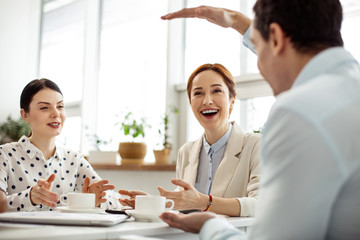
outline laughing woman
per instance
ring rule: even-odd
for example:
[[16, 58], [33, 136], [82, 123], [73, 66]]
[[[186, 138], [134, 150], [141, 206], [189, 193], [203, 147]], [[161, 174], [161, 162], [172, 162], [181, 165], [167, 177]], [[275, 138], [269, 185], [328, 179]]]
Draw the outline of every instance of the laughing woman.
[[[198, 209], [233, 216], [253, 216], [257, 201], [259, 178], [259, 144], [260, 138], [259, 134], [245, 133], [237, 123], [228, 121], [236, 98], [236, 87], [234, 78], [228, 70], [220, 64], [204, 64], [196, 69], [189, 78], [187, 86], [187, 91], [191, 107], [195, 116], [204, 129], [204, 135], [197, 140], [185, 144], [178, 152], [176, 171], [176, 179], [172, 179], [172, 183], [178, 186], [176, 191], [167, 191], [160, 187], [158, 188], [161, 195], [174, 200], [176, 209]], [[132, 199], [120, 199], [121, 203], [131, 205], [134, 196], [143, 192], [119, 190], [120, 194], [129, 195]]]
[[0, 146], [0, 192], [7, 192], [7, 207], [9, 211], [53, 210], [58, 205], [60, 195], [66, 193], [74, 192], [95, 193], [96, 197], [96, 206], [104, 205], [101, 207], [113, 208], [118, 205], [116, 193], [112, 191], [106, 191], [114, 188], [114, 185], [108, 185], [108, 180], [101, 180], [100, 178], [85, 159], [76, 152], [69, 150], [55, 144], [56, 137], [61, 133], [66, 117], [62, 93], [58, 86], [53, 82], [47, 79], [41, 79], [32, 81], [25, 86], [21, 95], [20, 104], [22, 118], [31, 126], [31, 133], [29, 137], [24, 136], [17, 142], [10, 143]]

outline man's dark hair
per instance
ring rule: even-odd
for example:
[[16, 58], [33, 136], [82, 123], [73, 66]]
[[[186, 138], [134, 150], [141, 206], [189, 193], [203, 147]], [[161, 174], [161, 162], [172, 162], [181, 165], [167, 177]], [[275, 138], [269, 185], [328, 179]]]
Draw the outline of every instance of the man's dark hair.
[[253, 8], [255, 15], [254, 27], [259, 31], [261, 35], [265, 40], [269, 40], [269, 25], [272, 23], [278, 23], [286, 34], [290, 39], [295, 49], [304, 53], [320, 51], [328, 47], [343, 46], [343, 42], [340, 31], [342, 20], [342, 8], [339, 0], [257, 0]]

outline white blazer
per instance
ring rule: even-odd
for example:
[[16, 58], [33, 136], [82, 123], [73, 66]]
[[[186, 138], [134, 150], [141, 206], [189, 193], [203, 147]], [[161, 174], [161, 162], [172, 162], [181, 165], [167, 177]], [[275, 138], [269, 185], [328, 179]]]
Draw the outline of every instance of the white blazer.
[[[210, 194], [217, 197], [230, 198], [238, 198], [241, 206], [241, 211], [240, 216], [253, 216], [256, 207], [259, 183], [259, 170], [260, 172], [259, 160], [260, 134], [249, 133], [245, 133], [237, 123], [232, 122], [233, 126], [230, 136], [228, 140], [224, 156], [218, 168], [214, 178]], [[189, 142], [183, 145], [178, 152], [176, 171], [176, 177], [184, 180], [194, 185], [196, 180], [199, 161], [199, 156], [202, 145], [202, 137], [195, 141]]]

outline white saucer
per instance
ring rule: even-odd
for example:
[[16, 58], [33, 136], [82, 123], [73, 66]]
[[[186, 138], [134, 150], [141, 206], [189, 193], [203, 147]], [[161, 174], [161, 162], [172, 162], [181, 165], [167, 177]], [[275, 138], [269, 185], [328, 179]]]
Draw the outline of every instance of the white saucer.
[[101, 213], [105, 212], [104, 209], [98, 207], [90, 209], [77, 209], [69, 208], [66, 206], [60, 206], [55, 208], [56, 210], [61, 212], [78, 213]]
[[[125, 212], [129, 215], [133, 217], [134, 217], [135, 221], [148, 222], [158, 222], [163, 221], [158, 217], [162, 214], [161, 213], [155, 214], [149, 214], [137, 212], [136, 210], [126, 210]], [[178, 211], [174, 210], [170, 210], [165, 212], [169, 212], [178, 213]]]

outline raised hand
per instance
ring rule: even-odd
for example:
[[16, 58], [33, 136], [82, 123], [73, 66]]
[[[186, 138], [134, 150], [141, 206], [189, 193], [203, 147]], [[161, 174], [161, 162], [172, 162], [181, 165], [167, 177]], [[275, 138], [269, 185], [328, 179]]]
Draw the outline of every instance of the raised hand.
[[198, 18], [205, 19], [210, 22], [225, 28], [229, 27], [233, 28], [243, 35], [251, 24], [251, 19], [239, 12], [234, 11], [222, 8], [218, 8], [207, 6], [200, 6], [195, 8], [185, 8], [179, 11], [167, 14], [161, 17], [161, 19], [166, 20], [170, 20], [178, 18]]
[[231, 27], [232, 23], [231, 19], [229, 15], [230, 11], [226, 9], [207, 6], [198, 6], [200, 7], [192, 8], [185, 8], [179, 11], [162, 16], [161, 19], [165, 20], [169, 20], [177, 18], [200, 18], [205, 19], [213, 23], [226, 28]]
[[35, 186], [31, 188], [30, 195], [30, 199], [33, 205], [43, 204], [44, 205], [51, 207], [56, 207], [56, 205], [59, 200], [59, 198], [57, 194], [48, 190], [50, 189], [52, 183], [55, 179], [55, 174], [51, 174], [47, 180], [41, 179], [38, 180]]
[[159, 217], [171, 227], [173, 227], [181, 229], [187, 232], [195, 233], [199, 233], [202, 227], [206, 221], [212, 218], [216, 217], [216, 215], [211, 213], [205, 212], [207, 213], [200, 213], [182, 214], [178, 214], [167, 212], [163, 212]]
[[86, 177], [82, 188], [82, 192], [85, 193], [95, 193], [96, 197], [96, 201], [95, 205], [98, 206], [102, 203], [106, 202], [106, 199], [104, 198], [106, 194], [105, 192], [106, 190], [110, 190], [116, 188], [112, 185], [108, 185], [109, 181], [107, 180], [100, 180], [91, 184], [90, 183], [90, 178], [88, 177]]
[[185, 190], [179, 191], [167, 191], [162, 188], [163, 187], [158, 187], [158, 189], [160, 193], [160, 195], [173, 200], [175, 204], [175, 209], [179, 209], [183, 210], [188, 209], [205, 209], [207, 205], [208, 201], [208, 196], [197, 191], [195, 187], [189, 183], [180, 179], [171, 179], [171, 182], [175, 185], [182, 187]]
[[136, 195], [146, 195], [148, 194], [142, 191], [136, 191], [138, 190], [133, 191], [123, 190], [119, 190], [119, 194], [124, 195], [126, 195], [130, 197], [125, 199], [120, 198], [119, 201], [123, 206], [128, 206], [134, 208], [135, 208], [135, 199]]

